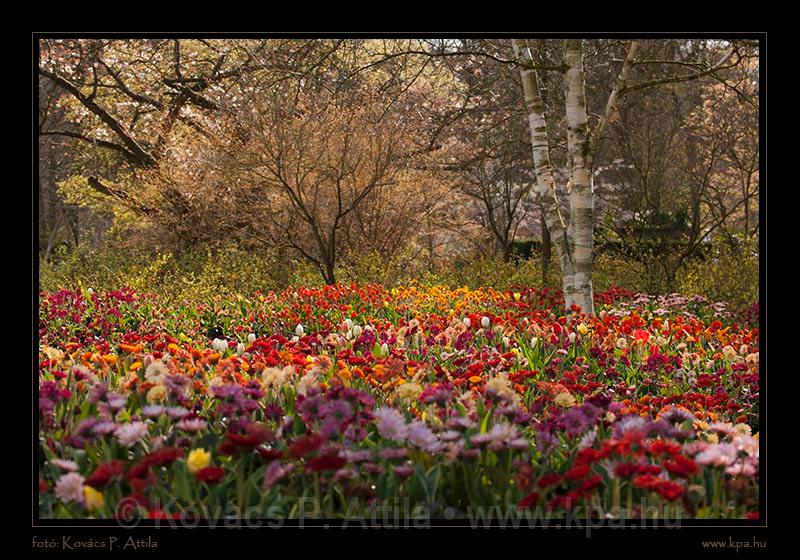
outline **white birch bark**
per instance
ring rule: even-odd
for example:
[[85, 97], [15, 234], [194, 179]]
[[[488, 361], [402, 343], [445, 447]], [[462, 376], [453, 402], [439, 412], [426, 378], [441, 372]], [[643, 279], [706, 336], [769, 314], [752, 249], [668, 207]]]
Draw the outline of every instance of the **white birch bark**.
[[568, 231], [568, 242], [573, 265], [573, 273], [571, 281], [564, 281], [565, 301], [567, 308], [576, 303], [584, 313], [594, 313], [592, 279], [594, 252], [593, 247], [594, 197], [593, 178], [588, 141], [588, 116], [586, 108], [582, 42], [579, 38], [565, 41], [564, 63], [566, 68], [565, 79], [567, 142], [572, 187], [569, 198], [570, 212]]
[[[544, 202], [545, 221], [551, 237], [551, 241], [556, 250], [565, 284], [572, 279], [572, 262], [567, 240], [567, 225], [561, 213], [558, 199], [556, 183], [549, 154], [549, 145], [546, 121], [537, 72], [533, 69], [520, 67], [525, 103], [529, 121], [535, 173], [540, 196]], [[525, 58], [529, 62], [533, 62], [529, 52], [520, 41], [515, 39], [512, 44], [517, 59]]]
[[[593, 233], [594, 208], [593, 160], [598, 140], [616, 110], [625, 86], [639, 46], [637, 41], [632, 42], [605, 107], [604, 113], [594, 129], [589, 132], [585, 93], [582, 39], [565, 40], [564, 62], [567, 133], [570, 185], [569, 194], [570, 212], [568, 224], [562, 217], [560, 210], [553, 171], [549, 156], [546, 122], [536, 70], [524, 67], [520, 69], [531, 134], [535, 172], [541, 195], [545, 198], [545, 220], [558, 255], [563, 279], [563, 287], [566, 309], [576, 303], [584, 313], [594, 314], [592, 278], [594, 257]], [[519, 40], [511, 40], [515, 56], [533, 65], [532, 57]]]

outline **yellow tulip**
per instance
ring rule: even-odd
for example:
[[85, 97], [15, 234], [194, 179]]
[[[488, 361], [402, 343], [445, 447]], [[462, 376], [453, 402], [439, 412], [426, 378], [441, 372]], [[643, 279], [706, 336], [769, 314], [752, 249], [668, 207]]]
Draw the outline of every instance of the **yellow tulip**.
[[206, 467], [210, 464], [211, 454], [202, 448], [198, 448], [191, 451], [188, 456], [187, 461], [187, 465], [190, 472], [194, 474], [197, 471]]
[[104, 508], [104, 496], [101, 492], [88, 485], [84, 485], [83, 490], [83, 494], [86, 507], [90, 510], [98, 510]]

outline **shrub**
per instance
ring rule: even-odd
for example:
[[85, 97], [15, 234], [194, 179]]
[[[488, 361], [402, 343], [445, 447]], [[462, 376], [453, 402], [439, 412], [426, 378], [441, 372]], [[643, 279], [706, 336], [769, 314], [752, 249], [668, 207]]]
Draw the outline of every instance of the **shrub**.
[[730, 310], [739, 310], [759, 301], [759, 260], [757, 239], [735, 239], [731, 242], [717, 242], [709, 258], [690, 262], [679, 277], [679, 291], [688, 294], [701, 294], [713, 301], [727, 302]]

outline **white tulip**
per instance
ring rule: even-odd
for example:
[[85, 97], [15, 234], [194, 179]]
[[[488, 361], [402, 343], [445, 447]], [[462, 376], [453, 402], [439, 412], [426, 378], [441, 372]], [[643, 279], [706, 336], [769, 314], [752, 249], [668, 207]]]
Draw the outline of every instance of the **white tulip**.
[[510, 340], [508, 337], [503, 337], [503, 345], [507, 347], [508, 345], [509, 347]]
[[531, 340], [531, 348], [535, 348], [538, 342], [538, 338], [537, 337], [533, 337]]
[[345, 335], [345, 338], [348, 340], [352, 339], [353, 337], [354, 336], [352, 331], [350, 330], [348, 330]]
[[245, 347], [246, 348], [244, 343], [241, 342], [237, 344], [236, 351], [237, 355], [241, 356], [245, 351]]
[[570, 344], [574, 344], [576, 339], [576, 334], [575, 332], [571, 332], [568, 337]]
[[299, 341], [299, 337], [295, 336], [293, 338], [292, 336], [291, 342], [295, 343]]
[[345, 320], [345, 325], [346, 325], [348, 330], [350, 330], [352, 329], [354, 324], [352, 320], [348, 318], [348, 319]]
[[358, 325], [354, 325], [352, 328], [352, 333], [354, 337], [358, 338], [362, 333], [362, 329], [363, 328]]
[[485, 329], [489, 327], [490, 325], [490, 320], [487, 316], [483, 316], [481, 320], [481, 326]]
[[247, 337], [247, 341], [249, 344], [253, 344], [254, 343], [256, 339], [256, 335], [254, 333], [250, 333]]
[[471, 321], [469, 317], [465, 317], [463, 320], [463, 324], [468, 328], [472, 327], [471, 326]]
[[383, 343], [380, 348], [382, 356], [387, 356], [389, 353], [389, 348], [387, 343]]
[[295, 333], [297, 336], [298, 337], [302, 337], [304, 333], [304, 329], [301, 323], [296, 326]]

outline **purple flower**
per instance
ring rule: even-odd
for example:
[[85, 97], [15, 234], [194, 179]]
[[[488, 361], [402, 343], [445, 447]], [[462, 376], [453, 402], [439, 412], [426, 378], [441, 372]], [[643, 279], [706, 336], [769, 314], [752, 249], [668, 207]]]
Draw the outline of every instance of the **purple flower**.
[[452, 400], [454, 396], [453, 391], [453, 387], [451, 383], [440, 383], [427, 388], [420, 393], [419, 398], [420, 402], [426, 404], [435, 403], [441, 406], [443, 406]]
[[406, 478], [412, 474], [414, 469], [412, 464], [407, 464], [405, 465], [400, 465], [392, 467], [394, 474], [401, 478]]
[[357, 473], [354, 469], [348, 468], [343, 468], [338, 470], [337, 470], [333, 477], [333, 482], [338, 482], [348, 480], [350, 480], [355, 477]]
[[500, 423], [494, 425], [488, 433], [493, 443], [500, 443], [505, 444], [519, 437], [516, 427], [514, 425], [507, 423]]
[[106, 396], [107, 400], [106, 402], [102, 402], [98, 404], [98, 410], [112, 415], [126, 406], [127, 402], [125, 398], [118, 394], [109, 392]]
[[335, 399], [337, 400], [332, 400], [324, 404], [320, 409], [320, 415], [328, 417], [332, 417], [340, 421], [349, 420], [353, 415], [353, 407], [346, 400]]
[[470, 442], [474, 445], [478, 446], [482, 446], [492, 441], [492, 437], [487, 433], [479, 433], [481, 434], [476, 434], [470, 437]]
[[544, 454], [548, 454], [558, 443], [558, 438], [555, 432], [555, 427], [551, 420], [543, 422], [537, 427], [536, 434], [536, 444], [538, 449]]
[[364, 464], [365, 470], [371, 474], [376, 475], [380, 475], [385, 473], [385, 468], [381, 465], [370, 462]]
[[[161, 383], [174, 395], [180, 399], [185, 396], [187, 388], [190, 382], [189, 379], [181, 375], [176, 375], [172, 374], [162, 376]], [[243, 390], [239, 387], [240, 392]]]
[[322, 404], [322, 397], [318, 395], [307, 396], [297, 405], [297, 409], [305, 423], [310, 423], [320, 415]]
[[155, 418], [163, 414], [166, 410], [165, 406], [160, 405], [156, 405], [147, 405], [142, 408], [141, 411], [142, 416], [151, 418]]
[[460, 432], [453, 430], [448, 430], [439, 434], [439, 438], [443, 441], [449, 442], [454, 441], [460, 439], [462, 434]]
[[90, 391], [87, 399], [90, 404], [96, 404], [101, 401], [106, 399], [106, 396], [109, 390], [108, 384], [104, 383], [97, 383], [92, 387]]
[[452, 416], [446, 423], [446, 427], [450, 429], [465, 431], [473, 427], [476, 424], [468, 418], [461, 416]]
[[408, 431], [407, 435], [408, 441], [427, 452], [436, 452], [441, 448], [441, 444], [436, 436], [424, 422], [418, 421], [413, 421], [408, 427]]
[[406, 425], [404, 415], [395, 409], [387, 407], [379, 408], [375, 413], [376, 419], [378, 422], [378, 431], [383, 438], [401, 442], [405, 440], [409, 433], [409, 429]]
[[670, 406], [661, 411], [659, 416], [671, 424], [679, 424], [685, 422], [694, 421], [694, 417], [691, 412], [683, 408]]
[[348, 442], [356, 443], [362, 441], [367, 438], [368, 434], [366, 430], [359, 426], [354, 424], [350, 424], [345, 431], [343, 435]]
[[116, 430], [118, 426], [117, 422], [109, 421], [100, 421], [91, 428], [93, 432], [99, 435], [106, 435]]
[[613, 433], [613, 438], [620, 439], [630, 430], [638, 430], [643, 432], [647, 432], [649, 427], [650, 421], [640, 416], [634, 415], [627, 415], [617, 420], [614, 426]]
[[174, 420], [178, 420], [183, 418], [189, 415], [190, 411], [182, 407], [177, 406], [175, 407], [171, 407], [167, 409], [168, 415]]
[[381, 450], [378, 454], [380, 458], [386, 460], [401, 459], [407, 456], [408, 452], [407, 448], [388, 448]]
[[263, 486], [264, 490], [269, 490], [292, 471], [294, 467], [292, 463], [282, 466], [279, 460], [273, 460], [268, 466], [265, 472]]
[[563, 414], [561, 418], [564, 428], [568, 435], [575, 436], [585, 431], [589, 424], [588, 420], [581, 410], [577, 406], [569, 409]]
[[370, 459], [372, 454], [370, 450], [344, 450], [340, 455], [344, 457], [348, 462], [353, 463], [362, 462]]

